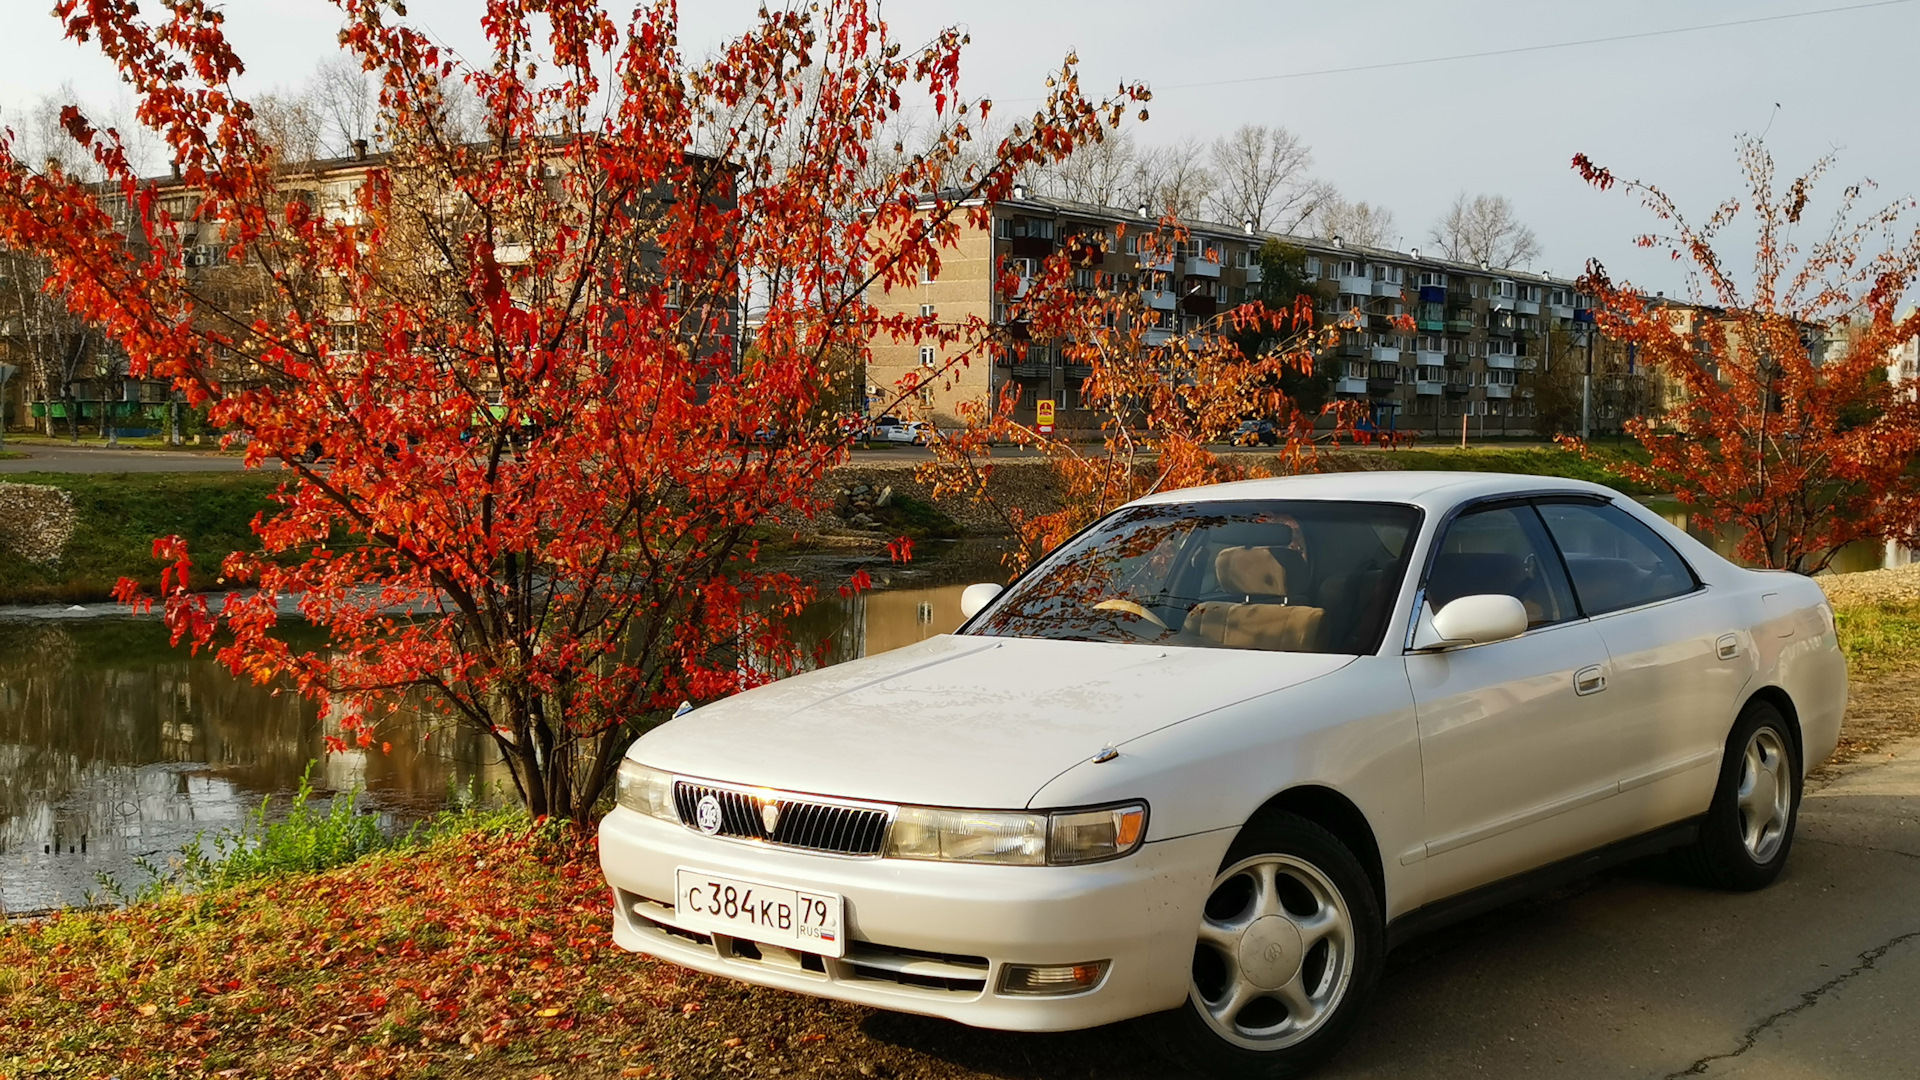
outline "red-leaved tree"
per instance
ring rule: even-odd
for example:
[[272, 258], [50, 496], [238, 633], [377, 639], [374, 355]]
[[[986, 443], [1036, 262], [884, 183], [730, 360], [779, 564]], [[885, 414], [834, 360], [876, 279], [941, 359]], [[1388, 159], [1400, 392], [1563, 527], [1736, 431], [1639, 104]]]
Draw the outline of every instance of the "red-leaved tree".
[[[1859, 540], [1900, 539], [1912, 544], [1920, 532], [1920, 411], [1912, 387], [1889, 383], [1887, 366], [1895, 351], [1920, 334], [1920, 316], [1901, 308], [1920, 268], [1920, 229], [1902, 224], [1916, 201], [1904, 197], [1878, 210], [1859, 212], [1865, 184], [1848, 185], [1823, 221], [1809, 212], [1816, 185], [1832, 167], [1828, 156], [1778, 190], [1773, 159], [1761, 141], [1745, 138], [1738, 152], [1747, 190], [1696, 224], [1659, 187], [1638, 181], [1621, 183], [1654, 213], [1660, 231], [1637, 238], [1640, 246], [1664, 250], [1686, 267], [1693, 300], [1684, 304], [1649, 298], [1591, 262], [1579, 286], [1594, 298], [1598, 330], [1634, 350], [1640, 364], [1672, 382], [1676, 398], [1663, 418], [1629, 419], [1625, 429], [1651, 452], [1649, 463], [1609, 463], [1619, 475], [1675, 493], [1709, 529], [1741, 528], [1738, 555], [1751, 564], [1812, 574], [1825, 569], [1844, 546]], [[1730, 230], [1753, 234], [1753, 264], [1743, 277], [1721, 249]], [[1603, 191], [1618, 183], [1613, 173], [1578, 154], [1572, 163], [1582, 177]]]
[[[205, 0], [170, 0], [153, 19], [119, 0], [59, 0], [68, 36], [97, 44], [132, 88], [140, 121], [165, 139], [179, 179], [145, 180], [130, 170], [118, 134], [69, 109], [64, 124], [107, 176], [93, 185], [0, 154], [0, 243], [50, 259], [49, 285], [125, 352], [134, 372], [167, 378], [246, 442], [247, 464], [288, 469], [273, 512], [256, 523], [262, 551], [229, 558], [220, 573], [234, 591], [215, 607], [189, 588], [188, 552], [165, 539], [164, 611], [177, 637], [209, 644], [237, 674], [288, 680], [344, 717], [345, 739], [375, 743], [384, 716], [409, 701], [490, 735], [533, 812], [587, 819], [632, 738], [683, 700], [707, 701], [787, 670], [798, 657], [779, 620], [812, 597], [809, 584], [760, 564], [757, 544], [820, 509], [815, 485], [846, 451], [826, 390], [878, 334], [909, 341], [962, 331], [870, 306], [866, 290], [917, 280], [1021, 170], [1052, 162], [1113, 124], [1145, 93], [1129, 86], [1098, 103], [1081, 96], [1069, 57], [1043, 104], [989, 148], [973, 145], [989, 105], [959, 97], [960, 33], [905, 48], [860, 0], [770, 12], [703, 62], [679, 55], [673, 3], [646, 4], [618, 23], [593, 0], [489, 0], [482, 20], [491, 55], [471, 65], [430, 41], [392, 0], [342, 0], [342, 45], [379, 85], [380, 153], [320, 166], [286, 159], [232, 84], [243, 68]], [[924, 151], [878, 154], [877, 135], [917, 102], [933, 129]], [[480, 105], [486, 139], [462, 139], [449, 125], [448, 88], [463, 83]], [[290, 646], [274, 630], [289, 607], [329, 632], [324, 649]]]
[[[1097, 422], [1097, 429], [1043, 431], [1013, 420], [1019, 387], [1011, 385], [997, 400], [961, 406], [961, 428], [944, 434], [923, 474], [939, 492], [963, 493], [994, 508], [1020, 543], [1007, 556], [1018, 571], [1107, 513], [1149, 493], [1258, 477], [1319, 471], [1324, 450], [1351, 433], [1358, 405], [1338, 402], [1305, 410], [1282, 389], [1285, 375], [1313, 371], [1320, 355], [1360, 327], [1359, 311], [1334, 319], [1318, 318], [1308, 292], [1277, 308], [1254, 300], [1209, 316], [1193, 329], [1175, 331], [1154, 320], [1143, 290], [1085, 269], [1100, 264], [1109, 247], [1129, 240], [1143, 266], [1191, 248], [1191, 232], [1175, 217], [1169, 216], [1129, 234], [1128, 226], [1064, 244], [1023, 284], [1004, 276], [1000, 283], [1017, 336], [983, 339], [984, 350], [997, 358], [1035, 343], [1057, 345], [1065, 363], [1087, 372], [1078, 392], [1083, 414]], [[990, 483], [998, 444], [1040, 453], [1045, 465], [1015, 464], [1014, 468], [1048, 468], [1060, 505], [1041, 513], [996, 498]], [[1265, 446], [1255, 439], [1248, 452], [1222, 450], [1248, 418], [1272, 424]], [[1395, 328], [1411, 332], [1413, 320], [1401, 315]]]

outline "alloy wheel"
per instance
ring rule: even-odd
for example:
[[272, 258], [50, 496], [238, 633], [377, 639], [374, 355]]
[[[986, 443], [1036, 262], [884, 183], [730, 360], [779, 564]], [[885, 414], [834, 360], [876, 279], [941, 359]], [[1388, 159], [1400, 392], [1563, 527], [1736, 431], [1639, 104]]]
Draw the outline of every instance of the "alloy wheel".
[[1220, 1037], [1247, 1049], [1266, 1051], [1291, 1046], [1307, 1038], [1332, 1016], [1352, 981], [1355, 958], [1354, 922], [1344, 898], [1325, 873], [1305, 860], [1285, 854], [1263, 854], [1236, 862], [1217, 877], [1206, 904], [1195, 953], [1190, 997], [1199, 1014]]
[[1740, 817], [1741, 835], [1747, 854], [1757, 864], [1767, 863], [1778, 851], [1785, 836], [1792, 809], [1793, 790], [1789, 756], [1780, 733], [1771, 727], [1761, 727], [1750, 736], [1744, 751], [1736, 803]]

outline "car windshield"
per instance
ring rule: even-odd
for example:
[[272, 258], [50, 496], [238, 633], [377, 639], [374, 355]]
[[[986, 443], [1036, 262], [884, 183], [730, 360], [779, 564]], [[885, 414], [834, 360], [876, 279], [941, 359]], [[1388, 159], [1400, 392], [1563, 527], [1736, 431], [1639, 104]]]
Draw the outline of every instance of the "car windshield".
[[1376, 651], [1401, 581], [1421, 512], [1407, 505], [1326, 500], [1210, 502], [1140, 506], [1120, 510], [1058, 549], [999, 597], [967, 627], [971, 634], [1276, 651], [1361, 654]]

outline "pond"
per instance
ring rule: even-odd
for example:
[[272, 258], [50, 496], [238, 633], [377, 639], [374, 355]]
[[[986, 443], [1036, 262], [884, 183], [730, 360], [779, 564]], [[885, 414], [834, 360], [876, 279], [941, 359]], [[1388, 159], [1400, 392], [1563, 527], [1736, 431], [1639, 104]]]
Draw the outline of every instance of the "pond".
[[[1903, 566], [1920, 560], [1920, 552], [1889, 542], [1857, 542], [1846, 547], [1837, 555], [1830, 569], [1834, 574]], [[1724, 535], [1711, 534], [1694, 524], [1686, 507], [1672, 496], [1642, 499], [1644, 504], [1668, 521], [1682, 528], [1724, 557], [1734, 559], [1740, 533], [1731, 531]]]
[[[398, 828], [443, 806], [455, 790], [508, 793], [511, 783], [490, 744], [471, 731], [449, 728], [382, 731], [392, 748], [325, 754], [326, 716], [300, 696], [234, 678], [211, 658], [168, 646], [165, 628], [152, 619], [29, 617], [0, 621], [0, 909], [15, 913], [84, 903], [101, 894], [101, 874], [132, 887], [145, 879], [139, 859], [162, 863], [199, 835], [238, 825], [269, 796], [282, 805], [310, 765], [320, 794], [361, 788], [360, 804]], [[971, 581], [1003, 578], [997, 546], [966, 544], [903, 567], [872, 566], [877, 590], [843, 599], [832, 588], [790, 623], [798, 641], [824, 644], [824, 661], [832, 663], [902, 646], [953, 629], [960, 623], [959, 593]], [[829, 556], [800, 569], [824, 581], [841, 582], [855, 565]]]

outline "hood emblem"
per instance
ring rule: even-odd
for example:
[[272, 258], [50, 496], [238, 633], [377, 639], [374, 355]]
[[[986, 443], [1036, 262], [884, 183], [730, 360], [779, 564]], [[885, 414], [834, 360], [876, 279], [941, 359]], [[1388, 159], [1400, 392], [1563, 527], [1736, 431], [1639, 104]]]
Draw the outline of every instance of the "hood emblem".
[[696, 824], [703, 833], [710, 835], [717, 834], [722, 826], [722, 814], [719, 802], [714, 795], [708, 794], [701, 798], [696, 807]]
[[769, 802], [762, 804], [760, 811], [761, 820], [766, 832], [770, 836], [774, 833], [782, 815], [780, 809], [776, 803]]

